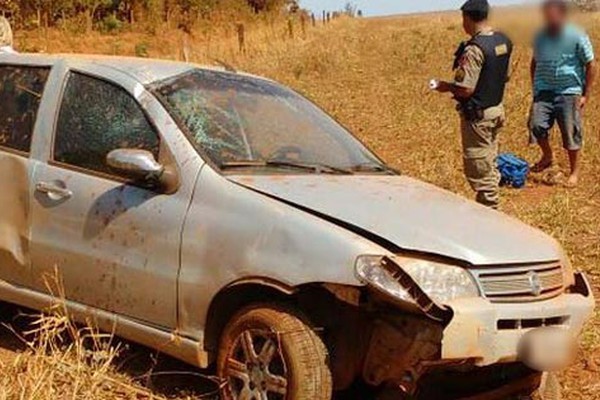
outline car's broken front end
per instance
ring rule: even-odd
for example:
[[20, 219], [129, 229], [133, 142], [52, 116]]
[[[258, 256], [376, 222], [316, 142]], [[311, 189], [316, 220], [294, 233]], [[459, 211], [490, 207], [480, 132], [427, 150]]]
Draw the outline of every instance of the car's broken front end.
[[[410, 393], [432, 390], [432, 385], [422, 385], [446, 374], [455, 374], [448, 382], [457, 381], [462, 374], [469, 378], [470, 385], [458, 385], [462, 393], [455, 393], [459, 397], [469, 396], [481, 391], [475, 383], [478, 376], [486, 390], [496, 390], [499, 396], [511, 394], [501, 389], [507, 385], [514, 390], [528, 390], [539, 385], [539, 372], [563, 370], [574, 358], [576, 340], [594, 307], [594, 300], [588, 283], [583, 273], [574, 274], [566, 261], [515, 266], [474, 268], [457, 265], [450, 261], [426, 258], [364, 256], [357, 259], [356, 270], [358, 278], [368, 286], [368, 302], [360, 306], [367, 311], [372, 322], [362, 325], [370, 331], [368, 342], [364, 347], [363, 378], [368, 384], [397, 386]], [[445, 388], [444, 393], [449, 394], [453, 389]]]
[[[287, 355], [309, 372], [298, 373], [298, 368], [284, 371], [291, 388], [300, 387], [306, 395], [288, 398], [327, 398], [332, 389], [348, 389], [359, 376], [371, 386], [391, 386], [413, 393], [423, 389], [423, 383], [448, 373], [469, 375], [469, 383], [458, 386], [481, 393], [475, 381], [487, 382], [482, 388], [539, 384], [539, 372], [564, 368], [574, 354], [573, 344], [594, 304], [586, 278], [573, 272], [557, 243], [543, 233], [509, 217], [393, 171], [335, 121], [299, 95], [275, 83], [251, 76], [194, 69], [154, 84], [151, 89], [207, 164], [199, 175], [183, 233], [179, 287], [181, 333], [203, 338], [207, 361], [221, 355], [219, 375], [233, 384], [232, 394], [254, 392], [269, 369], [251, 359], [249, 365], [228, 367], [224, 355], [232, 355], [239, 342], [257, 327], [279, 332], [281, 315], [294, 320], [285, 326], [319, 327], [318, 337], [304, 329], [306, 343], [289, 337]], [[253, 325], [240, 311], [265, 317]], [[264, 303], [285, 303], [287, 311]], [[303, 355], [309, 346], [313, 354], [309, 360]]]

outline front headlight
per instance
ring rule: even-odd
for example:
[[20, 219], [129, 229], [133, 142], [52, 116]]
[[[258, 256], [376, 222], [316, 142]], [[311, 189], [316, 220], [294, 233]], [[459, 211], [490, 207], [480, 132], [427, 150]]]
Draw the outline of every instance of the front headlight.
[[464, 268], [447, 264], [436, 262], [430, 260], [414, 259], [406, 259], [402, 258], [399, 266], [410, 275], [426, 294], [439, 304], [444, 304], [456, 299], [465, 298], [479, 297], [479, 290], [471, 274]]
[[[456, 299], [478, 297], [480, 292], [470, 273], [461, 267], [429, 260], [408, 258], [401, 257], [393, 260], [397, 267], [403, 271], [433, 300], [439, 304], [445, 304]], [[356, 271], [359, 278], [364, 282], [400, 300], [413, 301], [408, 289], [400, 283], [400, 271], [395, 272], [387, 265], [383, 265], [384, 257], [368, 256], [360, 256], [356, 264]]]
[[356, 266], [356, 273], [358, 277], [363, 283], [367, 284], [384, 293], [391, 296], [396, 299], [414, 303], [415, 301], [406, 288], [400, 282], [392, 270], [384, 264], [384, 257], [378, 256], [362, 256], [357, 259]]

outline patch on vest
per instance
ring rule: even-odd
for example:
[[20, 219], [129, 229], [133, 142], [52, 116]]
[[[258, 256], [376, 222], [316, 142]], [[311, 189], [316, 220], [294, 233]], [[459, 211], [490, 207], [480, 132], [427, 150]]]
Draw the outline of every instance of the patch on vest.
[[464, 82], [465, 78], [466, 78], [466, 74], [465, 70], [461, 67], [462, 68], [457, 69], [455, 75], [455, 82], [460, 83]]
[[508, 54], [508, 48], [507, 44], [501, 44], [503, 45], [496, 46], [495, 49], [495, 54], [498, 56], [500, 56]]

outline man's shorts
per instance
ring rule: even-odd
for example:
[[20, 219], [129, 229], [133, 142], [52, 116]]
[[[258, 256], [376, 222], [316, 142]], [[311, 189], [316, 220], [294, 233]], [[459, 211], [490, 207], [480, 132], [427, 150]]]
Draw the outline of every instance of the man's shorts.
[[568, 150], [580, 150], [583, 144], [583, 128], [581, 112], [579, 105], [580, 96], [576, 95], [558, 95], [551, 92], [541, 92], [535, 97], [530, 120], [531, 142], [536, 144], [539, 140], [548, 139], [550, 131], [557, 121], [562, 135], [563, 147]]

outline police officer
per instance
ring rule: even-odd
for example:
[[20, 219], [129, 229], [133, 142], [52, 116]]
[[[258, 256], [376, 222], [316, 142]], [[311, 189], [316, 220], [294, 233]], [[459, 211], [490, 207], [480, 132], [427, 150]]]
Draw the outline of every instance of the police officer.
[[499, 204], [499, 191], [500, 175], [496, 163], [498, 152], [498, 138], [499, 132], [505, 121], [505, 112], [502, 102], [510, 71], [510, 60], [513, 48], [513, 44], [507, 36], [492, 29], [488, 23], [488, 18], [490, 7], [487, 0], [468, 0], [461, 9], [463, 14], [463, 25], [465, 32], [471, 36], [470, 40], [461, 44], [455, 55], [453, 82], [438, 82], [436, 90], [443, 93], [451, 93], [458, 103], [457, 108], [460, 114], [465, 174], [472, 188], [477, 194], [476, 199], [479, 203], [496, 209]]

